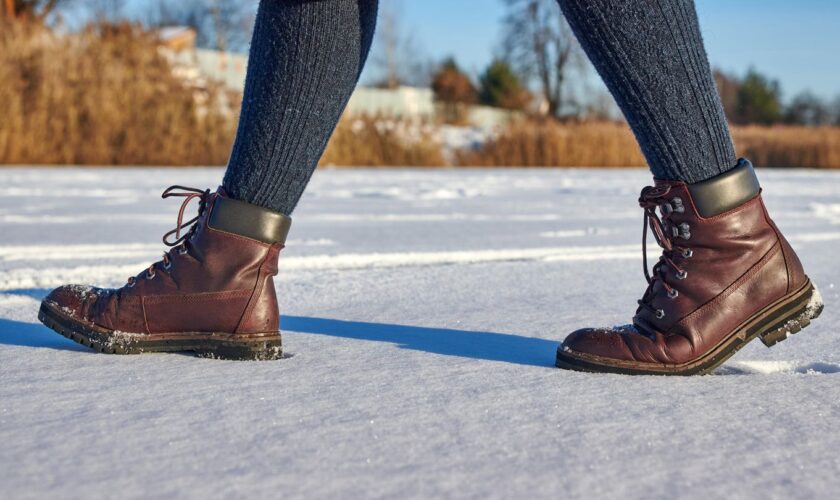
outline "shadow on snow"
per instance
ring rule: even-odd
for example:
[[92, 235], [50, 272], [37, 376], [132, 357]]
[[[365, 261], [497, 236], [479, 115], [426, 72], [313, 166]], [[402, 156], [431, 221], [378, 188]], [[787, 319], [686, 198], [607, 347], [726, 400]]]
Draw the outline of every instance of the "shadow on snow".
[[392, 343], [401, 348], [422, 351], [437, 354], [537, 366], [554, 366], [556, 350], [559, 342], [517, 335], [401, 325], [394, 324], [374, 323], [296, 316], [283, 316], [281, 320], [281, 330], [361, 340]]
[[[553, 367], [558, 341], [508, 334], [380, 323], [374, 323], [323, 318], [285, 315], [281, 319], [281, 331], [294, 332], [394, 344], [400, 348], [421, 351], [441, 355], [494, 361], [533, 366]], [[41, 324], [9, 320], [0, 318], [0, 345], [7, 345], [89, 352], [93, 351], [59, 335]], [[818, 373], [827, 374], [840, 373], [840, 364], [815, 362], [811, 363], [798, 363], [793, 367], [781, 369], [781, 373]], [[737, 360], [715, 370], [715, 375], [755, 375], [760, 373], [748, 367], [743, 367]], [[25, 295], [38, 299], [45, 297], [49, 289], [17, 289], [3, 293]]]
[[[282, 320], [282, 330], [287, 331], [396, 344], [400, 348], [422, 351], [436, 354], [536, 366], [553, 366], [557, 342], [515, 335], [495, 333], [377, 323], [369, 323], [310, 317], [284, 316]], [[0, 319], [0, 345], [5, 345], [93, 352], [89, 349], [70, 340], [37, 323]]]
[[72, 341], [56, 333], [39, 323], [31, 323], [0, 318], [0, 345], [6, 345], [79, 351], [86, 352], [94, 352], [88, 348]]
[[[322, 335], [352, 339], [391, 343], [401, 348], [427, 352], [435, 354], [504, 362], [523, 365], [553, 367], [558, 342], [519, 335], [378, 323], [374, 323], [301, 316], [281, 316], [281, 327], [282, 331]], [[40, 324], [0, 319], [0, 344], [93, 352]], [[3, 293], [25, 295], [41, 300], [48, 293], [49, 289], [21, 289], [7, 291]]]

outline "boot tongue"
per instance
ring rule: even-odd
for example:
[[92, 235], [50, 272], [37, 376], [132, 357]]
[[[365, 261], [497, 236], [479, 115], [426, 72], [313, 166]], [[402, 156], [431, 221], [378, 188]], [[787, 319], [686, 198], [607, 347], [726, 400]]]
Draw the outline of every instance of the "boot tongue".
[[656, 333], [657, 329], [651, 325], [643, 318], [638, 314], [634, 316], [631, 326], [635, 329], [637, 333], [641, 334], [654, 340], [656, 339]]

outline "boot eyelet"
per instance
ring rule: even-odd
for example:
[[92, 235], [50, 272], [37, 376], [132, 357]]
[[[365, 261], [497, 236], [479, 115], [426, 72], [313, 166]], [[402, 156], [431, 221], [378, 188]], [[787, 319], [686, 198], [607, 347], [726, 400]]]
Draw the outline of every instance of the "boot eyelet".
[[690, 239], [691, 235], [690, 230], [690, 226], [689, 224], [684, 222], [684, 223], [679, 224], [678, 229], [679, 227], [679, 236], [686, 240]]
[[684, 208], [683, 202], [681, 198], [679, 197], [674, 197], [671, 201], [671, 203], [673, 207], [673, 211], [679, 213], [683, 213], [685, 209]]
[[155, 275], [155, 273], [149, 272], [147, 271], [145, 278], [151, 280], [149, 279], [154, 279]]
[[657, 319], [662, 319], [665, 317], [665, 313], [663, 309], [657, 309], [655, 315]]
[[129, 282], [124, 286], [127, 288], [133, 288], [136, 284], [135, 280], [130, 282]]
[[686, 279], [688, 275], [687, 271], [683, 270], [680, 271], [676, 273], [676, 278], [680, 280], [682, 280]]
[[163, 268], [166, 270], [170, 270], [172, 267], [172, 262], [170, 261], [165, 263], [164, 262]]
[[178, 253], [181, 255], [188, 253], [186, 247], [182, 247], [178, 249]]
[[693, 255], [693, 251], [689, 248], [687, 248], [682, 251], [682, 257], [687, 259], [692, 257]]
[[670, 289], [667, 294], [670, 299], [674, 299], [678, 297], [679, 296], [679, 292], [675, 289]]

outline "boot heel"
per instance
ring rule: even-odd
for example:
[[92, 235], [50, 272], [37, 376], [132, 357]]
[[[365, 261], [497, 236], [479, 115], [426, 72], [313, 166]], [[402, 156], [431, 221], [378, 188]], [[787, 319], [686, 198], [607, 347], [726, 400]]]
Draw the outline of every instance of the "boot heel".
[[822, 312], [824, 305], [820, 294], [813, 282], [803, 298], [804, 304], [796, 308], [791, 313], [785, 314], [779, 321], [774, 321], [770, 327], [760, 334], [760, 339], [767, 347], [771, 347], [776, 344], [785, 340], [792, 335], [797, 333], [809, 325], [812, 319], [816, 319]]
[[227, 342], [221, 341], [214, 344], [200, 347], [194, 349], [195, 354], [199, 357], [228, 360], [275, 360], [283, 358], [283, 354], [280, 336], [278, 334], [276, 337], [254, 341], [242, 342]]

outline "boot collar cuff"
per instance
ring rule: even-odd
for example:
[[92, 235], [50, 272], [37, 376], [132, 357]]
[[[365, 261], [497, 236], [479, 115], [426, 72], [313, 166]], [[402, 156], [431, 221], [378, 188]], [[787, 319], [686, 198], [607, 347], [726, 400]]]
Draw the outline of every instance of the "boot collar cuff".
[[685, 185], [700, 216], [706, 218], [712, 217], [738, 207], [756, 196], [760, 191], [760, 186], [752, 165], [748, 160], [740, 158], [734, 168], [707, 180], [691, 184], [686, 184], [682, 182], [656, 179], [656, 185]]
[[209, 215], [208, 226], [215, 229], [235, 234], [263, 242], [267, 244], [285, 243], [291, 224], [291, 218], [278, 212], [262, 207], [228, 197], [223, 188], [219, 187], [214, 197], [214, 201]]

